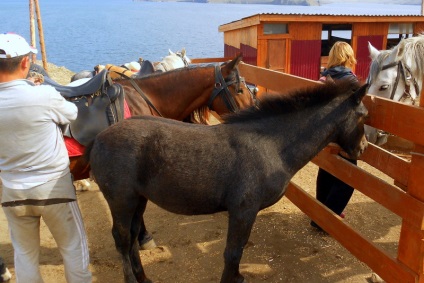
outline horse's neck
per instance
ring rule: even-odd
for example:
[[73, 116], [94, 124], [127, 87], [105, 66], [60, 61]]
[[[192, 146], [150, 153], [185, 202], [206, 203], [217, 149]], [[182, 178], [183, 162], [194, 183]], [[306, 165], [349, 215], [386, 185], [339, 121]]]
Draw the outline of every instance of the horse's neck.
[[[324, 107], [320, 108], [315, 108], [284, 116], [271, 118], [270, 123], [274, 125], [271, 127], [266, 127], [259, 125], [258, 132], [260, 135], [265, 137], [269, 135], [274, 137], [272, 140], [276, 141], [277, 151], [280, 155], [281, 159], [286, 165], [289, 175], [293, 175], [304, 166], [325, 147], [331, 142], [334, 142], [334, 135], [335, 129], [342, 118], [343, 114], [333, 115], [329, 108]], [[269, 145], [264, 142], [264, 150], [268, 150]]]
[[[136, 79], [135, 82], [148, 97], [154, 105], [164, 117], [172, 119], [181, 120], [185, 118], [196, 109], [206, 105], [211, 94], [213, 86], [213, 70], [196, 71], [194, 68], [193, 70], [186, 70], [178, 71], [172, 74], [167, 73]], [[136, 99], [141, 100], [140, 94], [135, 91], [130, 91], [127, 95], [132, 96], [133, 100]], [[131, 87], [128, 81], [124, 83]], [[140, 113], [131, 113], [137, 115]]]

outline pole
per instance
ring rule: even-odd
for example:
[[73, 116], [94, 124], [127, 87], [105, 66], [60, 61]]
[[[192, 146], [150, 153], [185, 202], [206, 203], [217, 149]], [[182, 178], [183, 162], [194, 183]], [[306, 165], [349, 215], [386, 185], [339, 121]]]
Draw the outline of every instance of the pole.
[[[29, 0], [29, 5], [30, 23], [30, 31], [31, 45], [34, 47], [36, 47], [36, 42], [35, 29], [34, 10], [34, 0]], [[31, 59], [31, 60], [34, 64], [36, 60], [36, 54], [32, 54]]]
[[39, 34], [40, 46], [42, 55], [42, 59], [43, 67], [46, 71], [48, 71], [46, 55], [44, 40], [43, 28], [42, 26], [41, 15], [40, 11], [39, 4], [38, 0], [34, 0], [37, 17], [38, 30]]
[[424, 13], [424, 0], [422, 0], [421, 7], [421, 14], [423, 17]]

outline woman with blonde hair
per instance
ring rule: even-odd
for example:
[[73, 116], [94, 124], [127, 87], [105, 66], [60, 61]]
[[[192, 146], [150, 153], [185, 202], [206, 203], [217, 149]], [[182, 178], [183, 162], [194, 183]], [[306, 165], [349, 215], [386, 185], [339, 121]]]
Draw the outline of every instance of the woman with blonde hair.
[[341, 41], [337, 41], [332, 47], [329, 53], [327, 68], [321, 73], [322, 77], [319, 79], [322, 81], [326, 79], [329, 75], [333, 80], [342, 79], [342, 78], [351, 80], [354, 82], [358, 82], [358, 78], [354, 74], [351, 69], [355, 66], [356, 60], [353, 49], [348, 43]]
[[[343, 218], [345, 217], [343, 211], [347, 205], [355, 189], [332, 175], [323, 169], [319, 168], [316, 184], [316, 199], [326, 206], [336, 214]], [[356, 61], [353, 50], [349, 44], [341, 41], [337, 41], [330, 50], [327, 67], [321, 74], [320, 81], [324, 81], [329, 77], [334, 80], [349, 80], [353, 83], [359, 83], [358, 79], [351, 69], [356, 63]], [[339, 155], [355, 165], [356, 165], [358, 161]], [[310, 225], [318, 229], [322, 230], [313, 220]]]

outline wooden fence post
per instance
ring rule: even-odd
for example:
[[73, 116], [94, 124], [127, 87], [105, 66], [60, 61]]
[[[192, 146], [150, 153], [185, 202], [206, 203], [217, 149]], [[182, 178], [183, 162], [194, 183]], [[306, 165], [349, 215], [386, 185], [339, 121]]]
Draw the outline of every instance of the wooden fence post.
[[43, 66], [46, 71], [48, 71], [48, 69], [46, 55], [44, 40], [43, 28], [42, 25], [41, 14], [38, 0], [33, 0], [35, 4], [35, 6], [37, 17], [37, 22], [39, 34], [40, 44], [41, 52], [42, 56], [42, 60]]
[[[418, 274], [417, 282], [424, 283], [424, 216], [423, 214], [419, 227], [408, 222], [407, 220], [403, 219], [402, 224], [398, 250], [398, 259]], [[416, 145], [413, 153], [412, 151], [411, 164], [407, 192], [409, 194], [424, 203], [424, 174], [423, 176], [424, 168], [424, 147]], [[424, 97], [422, 89], [419, 99], [419, 106], [424, 108]]]
[[[31, 40], [30, 42], [31, 46], [36, 47], [36, 42], [35, 29], [34, 10], [34, 0], [29, 0], [29, 5], [30, 23], [30, 36]], [[30, 58], [32, 63], [35, 63], [36, 61], [36, 54], [32, 54], [31, 58]]]

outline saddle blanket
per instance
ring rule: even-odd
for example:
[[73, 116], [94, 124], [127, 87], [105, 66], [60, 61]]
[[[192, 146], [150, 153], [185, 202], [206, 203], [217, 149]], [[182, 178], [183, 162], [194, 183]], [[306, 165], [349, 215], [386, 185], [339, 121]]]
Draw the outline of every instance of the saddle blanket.
[[[83, 155], [85, 149], [86, 148], [75, 140], [75, 139], [64, 136], [64, 139], [66, 147], [67, 148], [69, 157], [75, 157]], [[124, 101], [124, 119], [130, 118], [131, 116], [130, 109], [125, 99]]]

